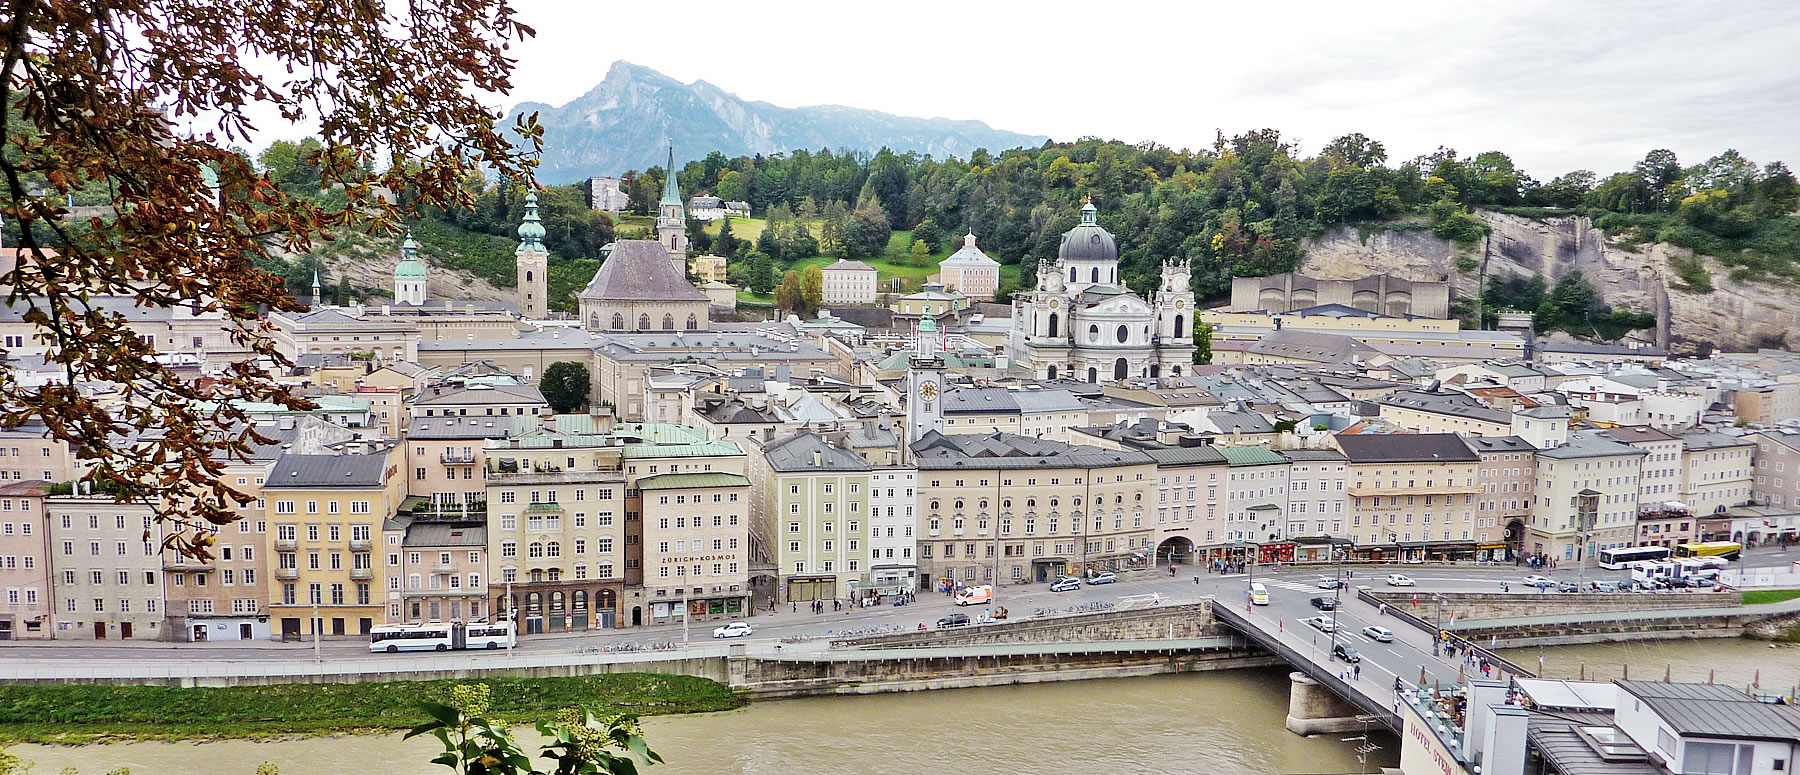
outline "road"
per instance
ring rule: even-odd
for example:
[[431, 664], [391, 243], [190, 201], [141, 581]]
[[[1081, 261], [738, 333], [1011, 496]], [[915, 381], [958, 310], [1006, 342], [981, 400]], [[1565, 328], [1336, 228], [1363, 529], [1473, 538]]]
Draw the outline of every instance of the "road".
[[[1013, 619], [1030, 618], [1037, 608], [1062, 608], [1154, 592], [1170, 603], [1191, 602], [1209, 595], [1222, 602], [1243, 603], [1252, 579], [1265, 583], [1271, 594], [1271, 606], [1257, 608], [1257, 616], [1279, 616], [1282, 628], [1313, 632], [1298, 621], [1317, 613], [1306, 602], [1312, 597], [1332, 593], [1315, 588], [1316, 580], [1339, 571], [1335, 566], [1282, 567], [1245, 574], [1212, 574], [1194, 566], [1182, 566], [1172, 578], [1166, 568], [1127, 574], [1122, 582], [1051, 594], [1045, 585], [996, 587], [994, 606], [1005, 606]], [[779, 605], [773, 614], [765, 609], [748, 619], [755, 629], [753, 640], [767, 642], [801, 638], [821, 640], [842, 636], [846, 631], [915, 630], [953, 612], [980, 614], [982, 607], [957, 608], [946, 595], [922, 593], [914, 604], [900, 607], [884, 606], [814, 614]], [[312, 658], [312, 643], [246, 642], [197, 643], [58, 641], [43, 643], [16, 641], [0, 645], [0, 653], [19, 658], [118, 659], [233, 659]], [[1542, 594], [1520, 582], [1530, 570], [1510, 565], [1386, 565], [1350, 567], [1350, 583], [1386, 588], [1381, 580], [1389, 573], [1402, 573], [1414, 579], [1421, 594], [1420, 615], [1430, 619], [1427, 591], [1499, 591], [1499, 582], [1509, 581], [1513, 595]], [[648, 647], [654, 644], [710, 643], [715, 622], [696, 623], [687, 634], [678, 626], [643, 627], [629, 630], [526, 636], [518, 642], [518, 653], [567, 653], [586, 648]], [[365, 639], [326, 639], [319, 653], [334, 658], [383, 659], [386, 655], [368, 653]], [[1746, 567], [1786, 567], [1799, 553], [1765, 549], [1746, 554]], [[1346, 630], [1358, 630], [1367, 623], [1348, 589], [1342, 597]], [[1587, 580], [1621, 580], [1629, 575], [1622, 571], [1605, 571], [1590, 565]], [[1542, 572], [1551, 578], [1574, 580], [1579, 575], [1574, 567]], [[1418, 647], [1405, 640], [1382, 648], [1394, 651]], [[1353, 632], [1352, 641], [1359, 649], [1368, 644]], [[1397, 634], [1412, 629], [1387, 623]], [[1320, 639], [1329, 651], [1329, 637]]]

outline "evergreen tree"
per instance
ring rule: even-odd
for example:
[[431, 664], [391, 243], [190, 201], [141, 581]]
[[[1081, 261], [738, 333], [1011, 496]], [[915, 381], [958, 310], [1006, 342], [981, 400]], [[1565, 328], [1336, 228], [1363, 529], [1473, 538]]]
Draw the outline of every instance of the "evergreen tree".
[[728, 215], [722, 221], [719, 235], [714, 246], [714, 255], [730, 257], [736, 257], [740, 242], [732, 235], [731, 220]]
[[544, 371], [539, 388], [552, 411], [559, 414], [564, 414], [583, 410], [587, 405], [591, 388], [591, 378], [587, 367], [581, 363], [560, 361], [549, 364]]

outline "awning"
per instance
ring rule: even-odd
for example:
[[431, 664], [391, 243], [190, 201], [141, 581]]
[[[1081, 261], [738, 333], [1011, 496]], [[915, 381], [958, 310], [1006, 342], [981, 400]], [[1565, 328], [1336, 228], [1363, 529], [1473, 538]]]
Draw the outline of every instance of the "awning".
[[1484, 550], [1503, 549], [1509, 548], [1509, 544], [1501, 543], [1495, 544], [1481, 544], [1477, 547]]

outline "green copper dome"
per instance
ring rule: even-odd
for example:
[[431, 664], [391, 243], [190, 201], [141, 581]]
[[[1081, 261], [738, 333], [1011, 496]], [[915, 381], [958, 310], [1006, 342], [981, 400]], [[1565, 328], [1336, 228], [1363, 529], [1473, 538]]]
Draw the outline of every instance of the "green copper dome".
[[399, 279], [425, 279], [427, 275], [427, 269], [424, 263], [418, 259], [418, 245], [409, 233], [401, 247], [403, 255], [402, 259], [394, 270], [394, 278]]
[[540, 221], [538, 214], [538, 199], [534, 191], [527, 195], [525, 202], [525, 211], [523, 219], [517, 231], [520, 238], [519, 250], [542, 250], [542, 239], [545, 234], [545, 230]]

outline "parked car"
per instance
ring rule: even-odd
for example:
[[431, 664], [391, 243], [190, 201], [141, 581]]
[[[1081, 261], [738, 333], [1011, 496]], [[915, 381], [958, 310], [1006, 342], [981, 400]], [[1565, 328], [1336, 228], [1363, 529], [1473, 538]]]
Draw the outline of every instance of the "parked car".
[[1384, 627], [1371, 625], [1364, 627], [1361, 631], [1362, 635], [1376, 642], [1391, 642], [1395, 639], [1392, 631]]
[[1580, 588], [1576, 582], [1570, 581], [1561, 581], [1556, 584], [1557, 591], [1566, 593], [1579, 592]]
[[1334, 590], [1340, 588], [1343, 584], [1342, 580], [1338, 578], [1329, 576], [1320, 576], [1316, 583], [1317, 588], [1327, 590]]
[[1336, 607], [1336, 603], [1334, 599], [1330, 597], [1320, 596], [1311, 599], [1309, 604], [1318, 609], [1324, 611], [1333, 611]]
[[729, 638], [744, 637], [754, 634], [751, 626], [744, 622], [732, 622], [715, 629], [713, 632], [713, 638]]
[[1112, 572], [1103, 572], [1089, 578], [1086, 583], [1090, 585], [1110, 584], [1114, 583], [1118, 580], [1116, 575]]
[[972, 619], [966, 614], [959, 613], [946, 616], [939, 619], [935, 625], [939, 628], [957, 627], [970, 625]]
[[1617, 587], [1613, 582], [1599, 581], [1589, 582], [1591, 591], [1603, 593], [1612, 593], [1617, 591]]
[[1524, 577], [1523, 581], [1524, 585], [1537, 587], [1541, 589], [1552, 586], [1556, 583], [1550, 578], [1540, 575], [1532, 574]]
[[1334, 617], [1316, 616], [1302, 620], [1308, 625], [1325, 633], [1331, 633], [1336, 631], [1337, 627]]
[[1082, 584], [1079, 579], [1071, 578], [1062, 578], [1052, 583], [1049, 588], [1051, 592], [1062, 592], [1078, 590]]
[[1347, 662], [1352, 663], [1360, 662], [1362, 658], [1357, 650], [1345, 643], [1339, 642], [1334, 645], [1332, 651], [1332, 657], [1335, 659], [1342, 659]]
[[1416, 582], [1409, 577], [1401, 574], [1391, 574], [1386, 577], [1386, 584], [1389, 586], [1398, 586], [1411, 587], [1416, 586]]

